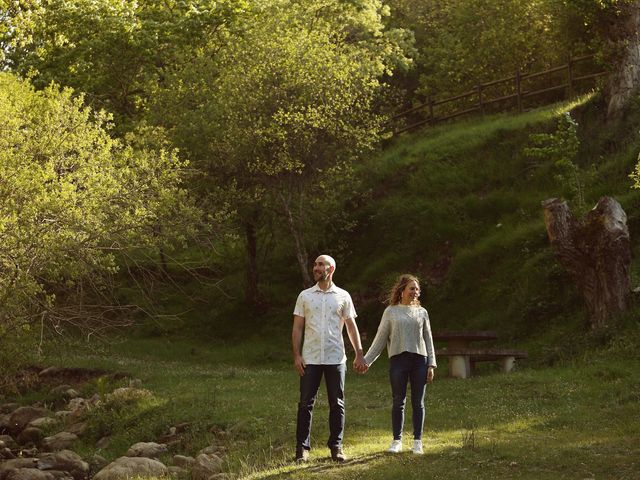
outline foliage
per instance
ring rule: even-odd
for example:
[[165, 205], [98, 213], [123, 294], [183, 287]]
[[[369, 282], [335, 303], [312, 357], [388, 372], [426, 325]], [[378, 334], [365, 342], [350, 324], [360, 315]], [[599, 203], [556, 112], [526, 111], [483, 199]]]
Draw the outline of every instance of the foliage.
[[[173, 151], [135, 150], [130, 146], [109, 136], [109, 117], [84, 106], [81, 97], [73, 98], [71, 89], [60, 90], [53, 85], [37, 93], [29, 83], [3, 72], [0, 76], [0, 117], [4, 119], [0, 129], [0, 296], [0, 342], [21, 334], [36, 340], [48, 325], [61, 333], [65, 325], [81, 326], [92, 320], [94, 330], [126, 322], [116, 306], [109, 307], [110, 276], [118, 271], [118, 254], [132, 251], [165, 248], [184, 243], [194, 224], [196, 212], [181, 184], [184, 164]], [[102, 306], [87, 301], [87, 295], [103, 295]]]
[[570, 197], [575, 203], [578, 216], [586, 212], [585, 194], [584, 190], [586, 181], [595, 174], [593, 169], [583, 172], [574, 161], [579, 151], [580, 143], [577, 133], [578, 125], [569, 112], [565, 112], [557, 121], [556, 131], [552, 133], [530, 134], [530, 140], [533, 145], [524, 149], [524, 154], [537, 159], [554, 162], [557, 172], [554, 177], [560, 186], [570, 192]]
[[397, 30], [386, 33], [381, 18], [386, 11], [378, 0], [350, 2], [304, 2], [279, 0], [257, 5], [252, 13], [260, 21], [251, 22], [235, 40], [213, 54], [208, 49], [170, 76], [167, 89], [159, 95], [152, 121], [165, 127], [173, 141], [185, 152], [202, 173], [203, 194], [219, 203], [230, 202], [248, 236], [272, 216], [289, 229], [303, 274], [307, 273], [306, 250], [321, 238], [312, 234], [313, 228], [321, 231], [335, 223], [335, 200], [350, 181], [351, 166], [375, 145], [379, 138], [382, 118], [376, 114], [376, 101], [382, 89], [380, 78], [400, 63], [407, 64]]
[[225, 42], [228, 28], [232, 28], [236, 16], [241, 14], [245, 6], [244, 0], [169, 0], [118, 1], [110, 0], [79, 0], [71, 2], [64, 0], [32, 0], [21, 2], [2, 0], [7, 5], [0, 17], [0, 42], [4, 55], [0, 66], [30, 77], [37, 88], [43, 88], [51, 82], [70, 87], [86, 93], [86, 100], [97, 109], [105, 108], [115, 115], [117, 129], [121, 132], [133, 128], [149, 98], [162, 82], [164, 72], [176, 64], [190, 58], [193, 52], [206, 45], [219, 45]]

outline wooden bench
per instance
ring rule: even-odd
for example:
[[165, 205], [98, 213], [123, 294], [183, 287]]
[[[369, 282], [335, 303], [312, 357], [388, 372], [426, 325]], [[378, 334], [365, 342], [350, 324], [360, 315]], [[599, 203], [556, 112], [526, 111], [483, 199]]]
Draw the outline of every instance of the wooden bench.
[[457, 378], [467, 378], [471, 376], [476, 362], [485, 361], [500, 361], [503, 372], [507, 373], [513, 370], [516, 359], [528, 358], [527, 352], [523, 351], [491, 348], [487, 349], [465, 348], [436, 349], [436, 358], [441, 357], [448, 357], [449, 369], [450, 376]]

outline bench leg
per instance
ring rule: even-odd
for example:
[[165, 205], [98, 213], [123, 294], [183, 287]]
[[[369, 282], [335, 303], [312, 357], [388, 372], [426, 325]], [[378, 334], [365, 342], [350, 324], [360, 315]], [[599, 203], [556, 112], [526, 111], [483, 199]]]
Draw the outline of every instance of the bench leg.
[[504, 357], [501, 361], [502, 366], [502, 370], [504, 373], [508, 373], [512, 371], [514, 367], [515, 361], [515, 357], [511, 356], [507, 357]]
[[449, 373], [451, 377], [456, 378], [468, 378], [469, 374], [468, 366], [469, 362], [469, 356], [462, 356], [454, 355], [449, 358]]

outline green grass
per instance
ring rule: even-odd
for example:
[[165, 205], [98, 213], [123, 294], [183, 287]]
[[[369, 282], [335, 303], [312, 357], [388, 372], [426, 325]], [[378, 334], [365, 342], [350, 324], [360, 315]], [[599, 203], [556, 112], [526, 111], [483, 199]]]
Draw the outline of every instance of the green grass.
[[[110, 459], [122, 455], [134, 441], [152, 441], [174, 424], [186, 421], [193, 423], [188, 435], [178, 444], [179, 453], [192, 455], [211, 442], [229, 448], [225, 469], [235, 478], [256, 479], [383, 479], [392, 478], [483, 479], [510, 478], [533, 479], [631, 479], [640, 476], [640, 425], [636, 420], [640, 414], [640, 357], [635, 346], [640, 338], [640, 324], [630, 319], [622, 334], [613, 335], [584, 355], [550, 368], [524, 367], [508, 376], [487, 365], [478, 376], [467, 380], [446, 379], [446, 361], [442, 360], [434, 383], [427, 388], [426, 454], [419, 458], [408, 452], [393, 457], [384, 453], [390, 441], [390, 399], [386, 359], [381, 358], [366, 375], [346, 374], [347, 412], [345, 446], [351, 460], [343, 466], [331, 463], [326, 449], [328, 407], [325, 392], [321, 387], [312, 430], [312, 462], [301, 466], [292, 463], [298, 381], [288, 357], [288, 332], [274, 338], [255, 339], [239, 344], [199, 343], [166, 339], [131, 340], [92, 353], [74, 346], [72, 354], [50, 354], [47, 363], [108, 368], [139, 377], [152, 395], [112, 413], [94, 413], [90, 425], [112, 422], [116, 427], [111, 446], [102, 453]], [[99, 436], [92, 429], [81, 452], [88, 457], [95, 449], [92, 445]], [[410, 418], [405, 419], [406, 449], [410, 438]]]

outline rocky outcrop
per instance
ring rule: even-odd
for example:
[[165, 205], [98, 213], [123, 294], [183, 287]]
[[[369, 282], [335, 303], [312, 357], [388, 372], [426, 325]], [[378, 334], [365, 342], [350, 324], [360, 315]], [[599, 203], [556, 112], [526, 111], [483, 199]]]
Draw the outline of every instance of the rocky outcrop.
[[163, 477], [168, 475], [168, 470], [166, 466], [157, 460], [141, 457], [128, 457], [124, 456], [119, 458], [102, 469], [94, 476], [94, 480], [125, 480], [129, 478], [140, 476], [141, 477]]

